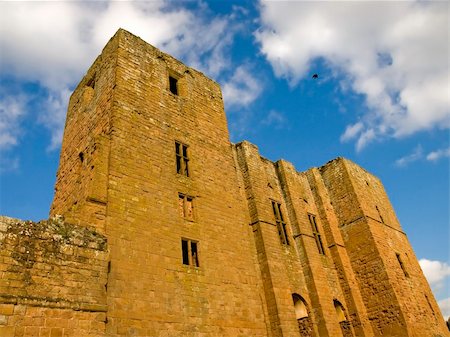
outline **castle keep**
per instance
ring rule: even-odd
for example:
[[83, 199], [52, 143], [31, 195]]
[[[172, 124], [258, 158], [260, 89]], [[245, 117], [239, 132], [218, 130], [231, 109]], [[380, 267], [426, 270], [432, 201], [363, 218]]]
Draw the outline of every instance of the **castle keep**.
[[0, 336], [83, 336], [302, 337], [340, 337], [385, 336], [443, 337], [449, 335], [438, 306], [379, 179], [349, 160], [338, 158], [321, 167], [299, 172], [287, 161], [272, 162], [260, 156], [256, 146], [245, 141], [238, 144], [230, 144], [220, 88], [218, 84], [124, 30], [119, 30], [106, 46], [75, 90], [70, 99], [50, 220], [37, 223], [26, 222], [4, 217], [0, 217]]

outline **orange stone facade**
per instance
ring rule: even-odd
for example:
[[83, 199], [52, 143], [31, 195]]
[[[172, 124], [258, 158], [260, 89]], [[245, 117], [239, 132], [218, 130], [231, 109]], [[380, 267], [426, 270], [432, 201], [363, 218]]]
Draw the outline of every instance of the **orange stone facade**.
[[0, 336], [105, 336], [280, 337], [357, 337], [361, 336], [420, 337], [450, 336], [438, 306], [380, 180], [349, 160], [338, 158], [321, 167], [299, 172], [287, 160], [273, 162], [261, 157], [256, 146], [245, 141], [238, 144], [230, 143], [220, 87], [217, 83], [126, 31], [119, 30], [97, 58], [70, 98], [50, 220], [34, 224], [0, 216]]

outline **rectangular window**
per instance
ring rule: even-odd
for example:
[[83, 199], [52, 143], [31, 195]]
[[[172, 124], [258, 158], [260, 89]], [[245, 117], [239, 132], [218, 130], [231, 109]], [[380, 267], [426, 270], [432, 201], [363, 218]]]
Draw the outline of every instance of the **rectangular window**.
[[289, 241], [287, 231], [287, 226], [284, 220], [281, 209], [281, 204], [278, 203], [274, 201], [272, 201], [272, 207], [276, 223], [277, 228], [281, 243], [287, 245], [289, 245]]
[[196, 241], [191, 240], [187, 239], [182, 239], [182, 260], [184, 265], [191, 265], [189, 266], [199, 267], [198, 248], [198, 242]]
[[178, 95], [178, 88], [177, 84], [178, 80], [175, 77], [169, 76], [169, 86], [170, 92], [174, 94], [174, 95]]
[[175, 142], [176, 158], [176, 165], [177, 173], [180, 174], [184, 175], [188, 177], [189, 175], [189, 170], [188, 165], [189, 161], [188, 154], [188, 146], [179, 142]]
[[409, 275], [405, 268], [405, 267], [401, 258], [400, 254], [396, 253], [396, 256], [399, 264], [405, 276], [405, 277], [409, 277]]
[[181, 193], [179, 193], [178, 198], [178, 202], [179, 212], [180, 216], [186, 219], [190, 220], [194, 220], [194, 207], [193, 203], [194, 198]]
[[311, 225], [312, 229], [313, 235], [315, 239], [318, 250], [320, 254], [325, 255], [321, 234], [320, 234], [316, 220], [316, 216], [311, 214], [308, 214], [309, 221]]

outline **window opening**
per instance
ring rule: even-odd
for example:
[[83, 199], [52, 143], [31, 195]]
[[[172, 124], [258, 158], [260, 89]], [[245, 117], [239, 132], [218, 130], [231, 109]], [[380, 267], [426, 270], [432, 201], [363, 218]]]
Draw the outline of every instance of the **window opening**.
[[344, 309], [342, 305], [339, 301], [335, 300], [333, 300], [336, 313], [338, 320], [339, 323], [346, 321], [346, 317], [344, 311]]
[[405, 277], [409, 277], [409, 275], [405, 268], [404, 264], [401, 258], [400, 254], [396, 253], [396, 256], [400, 266], [405, 276]]
[[307, 307], [305, 302], [301, 296], [297, 294], [293, 294], [292, 296], [294, 304], [295, 312], [297, 321], [298, 320], [307, 317], [308, 317], [308, 312]]
[[294, 303], [295, 313], [297, 321], [300, 334], [301, 337], [306, 337], [314, 335], [313, 330], [313, 325], [310, 317], [309, 317], [307, 305], [303, 298], [297, 294], [292, 294], [292, 298]]
[[94, 89], [95, 87], [95, 74], [86, 82], [86, 86], [91, 88]]
[[272, 201], [272, 207], [275, 219], [279, 237], [282, 244], [289, 245], [288, 235], [287, 232], [287, 226], [284, 220], [281, 209], [281, 204], [278, 203], [274, 201]]
[[177, 84], [178, 80], [175, 78], [171, 76], [169, 76], [169, 88], [172, 94], [173, 93], [174, 95], [178, 95], [178, 89]]
[[191, 240], [187, 239], [182, 239], [182, 260], [184, 265], [188, 265], [196, 267], [199, 267], [198, 250], [198, 242], [196, 241]]
[[178, 199], [179, 213], [181, 217], [182, 217], [189, 220], [194, 220], [194, 207], [193, 203], [194, 198], [190, 196], [185, 195], [179, 192]]
[[179, 142], [175, 142], [176, 158], [176, 165], [177, 173], [189, 177], [189, 168], [188, 146]]
[[189, 265], [189, 256], [188, 241], [186, 240], [182, 240], [182, 254], [183, 264], [188, 265]]
[[427, 295], [425, 293], [424, 295], [426, 300], [431, 311], [434, 316], [435, 316], [435, 312], [431, 304]]
[[384, 223], [384, 220], [378, 207], [379, 206], [375, 206], [375, 207], [377, 211], [381, 222]]
[[308, 214], [309, 221], [311, 225], [314, 238], [316, 242], [317, 247], [320, 254], [325, 255], [321, 234], [320, 234], [316, 220], [316, 216], [311, 214]]

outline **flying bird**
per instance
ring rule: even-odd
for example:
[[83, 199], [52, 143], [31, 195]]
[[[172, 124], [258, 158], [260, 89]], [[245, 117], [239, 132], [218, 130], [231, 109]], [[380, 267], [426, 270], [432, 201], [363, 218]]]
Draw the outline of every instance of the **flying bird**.
[[313, 73], [312, 79], [318, 79], [319, 76], [316, 72], [314, 75]]

